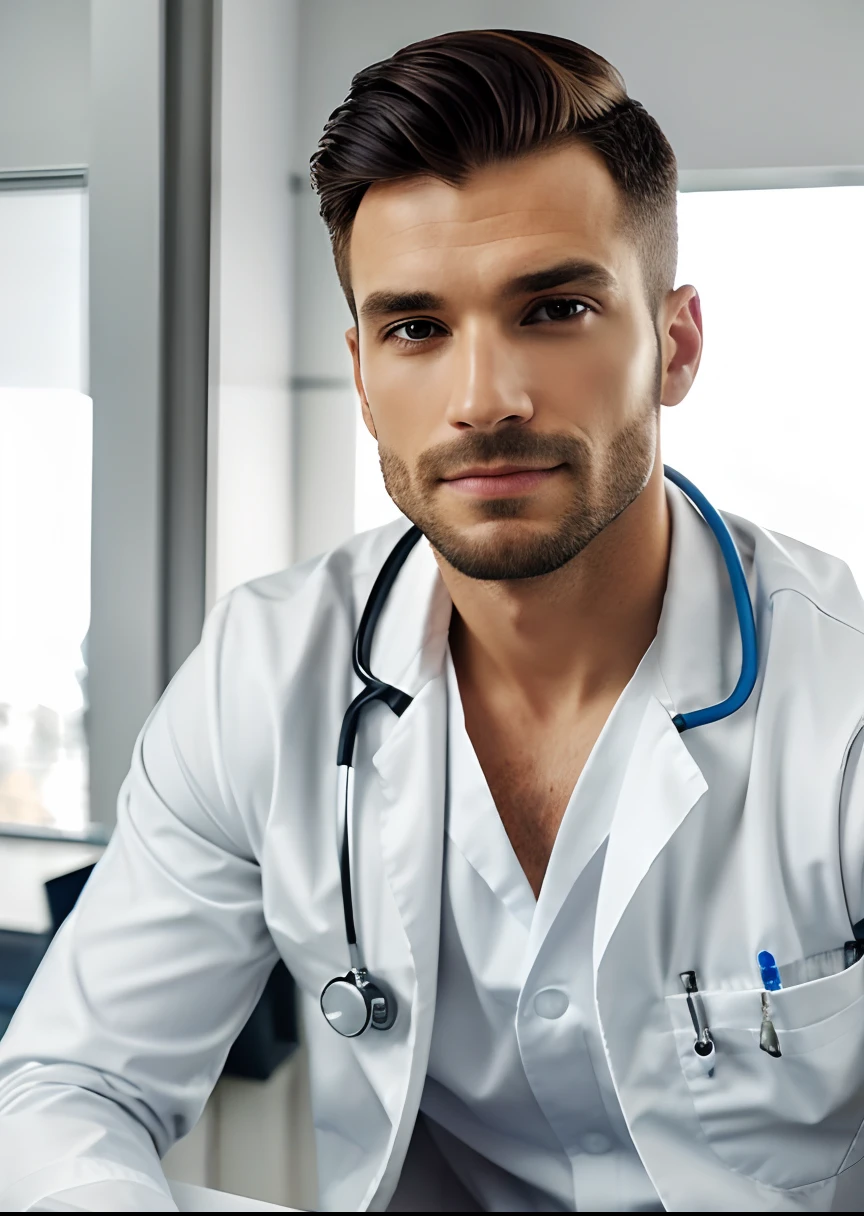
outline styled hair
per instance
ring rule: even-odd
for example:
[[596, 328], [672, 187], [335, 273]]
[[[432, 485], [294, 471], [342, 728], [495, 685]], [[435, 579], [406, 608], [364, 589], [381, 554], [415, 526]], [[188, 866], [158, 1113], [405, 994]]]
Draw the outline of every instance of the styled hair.
[[349, 274], [349, 242], [354, 219], [365, 191], [375, 183], [429, 174], [458, 187], [478, 168], [576, 141], [590, 146], [603, 160], [618, 189], [621, 205], [619, 221], [639, 251], [648, 303], [653, 315], [674, 283], [677, 258], [677, 166], [672, 148], [658, 125], [638, 101], [628, 98], [622, 75], [600, 55], [568, 39], [547, 34], [506, 30], [472, 30], [446, 33], [402, 48], [389, 58], [357, 72], [345, 101], [331, 114], [310, 164], [312, 183], [320, 198], [320, 213], [330, 233], [337, 272], [351, 310], [356, 315]]

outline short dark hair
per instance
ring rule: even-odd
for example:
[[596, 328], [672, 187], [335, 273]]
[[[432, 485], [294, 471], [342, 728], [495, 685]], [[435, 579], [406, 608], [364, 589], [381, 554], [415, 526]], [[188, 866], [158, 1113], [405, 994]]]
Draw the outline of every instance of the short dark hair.
[[408, 46], [355, 74], [347, 98], [330, 116], [311, 162], [311, 181], [320, 198], [320, 213], [330, 233], [337, 272], [352, 313], [356, 316], [348, 269], [348, 251], [352, 225], [364, 193], [371, 184], [428, 174], [458, 186], [477, 168], [576, 140], [593, 148], [602, 158], [621, 194], [621, 221], [639, 249], [649, 306], [655, 314], [666, 292], [673, 287], [677, 258], [677, 167], [673, 150], [657, 123], [638, 102], [628, 97], [622, 75], [600, 55], [577, 43], [554, 35], [508, 30], [475, 30], [446, 33]]

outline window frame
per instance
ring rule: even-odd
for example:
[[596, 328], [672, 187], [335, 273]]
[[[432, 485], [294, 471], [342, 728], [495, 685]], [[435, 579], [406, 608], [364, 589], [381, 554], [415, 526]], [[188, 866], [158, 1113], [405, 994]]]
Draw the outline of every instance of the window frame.
[[73, 179], [86, 182], [88, 195], [89, 394], [93, 403], [93, 466], [91, 548], [91, 620], [88, 641], [88, 734], [90, 777], [90, 822], [85, 832], [0, 824], [0, 836], [106, 843], [115, 822], [118, 792], [128, 771], [136, 738], [174, 672], [197, 642], [204, 618], [210, 297], [210, 182], [212, 111], [213, 10], [209, 5], [188, 7], [173, 0], [91, 0], [91, 153], [88, 165], [8, 169], [1, 175], [6, 188], [68, 186]]

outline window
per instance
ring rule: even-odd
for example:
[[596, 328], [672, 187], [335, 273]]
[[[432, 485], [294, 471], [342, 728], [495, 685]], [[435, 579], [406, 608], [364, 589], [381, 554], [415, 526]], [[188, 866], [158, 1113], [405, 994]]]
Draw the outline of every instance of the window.
[[[680, 245], [678, 283], [692, 282], [700, 291], [705, 329], [704, 357], [693, 390], [679, 407], [662, 410], [663, 460], [693, 480], [717, 506], [844, 558], [864, 591], [864, 539], [860, 512], [864, 414], [860, 351], [864, 322], [864, 245], [859, 237], [864, 223], [864, 186], [692, 192], [679, 195]], [[381, 483], [376, 446], [365, 430], [358, 413], [356, 525], [360, 531], [399, 516]]]
[[401, 513], [395, 505], [386, 490], [380, 470], [377, 442], [368, 431], [362, 417], [359, 401], [357, 398], [356, 413], [355, 507], [355, 531], [359, 532], [380, 526], [400, 517]]
[[860, 233], [864, 216], [864, 186], [687, 193], [680, 197], [679, 282], [692, 282], [700, 289], [705, 329], [704, 359], [692, 391], [678, 408], [663, 410], [663, 459], [692, 479], [717, 506], [845, 559], [864, 591], [864, 546], [862, 542], [860, 473], [864, 417], [860, 356], [861, 335], [864, 330], [864, 301], [860, 292], [864, 263]]
[[83, 187], [26, 188], [0, 180], [0, 466], [0, 824], [83, 831], [89, 818], [86, 718], [86, 642], [90, 612], [91, 403], [86, 394], [86, 196]]

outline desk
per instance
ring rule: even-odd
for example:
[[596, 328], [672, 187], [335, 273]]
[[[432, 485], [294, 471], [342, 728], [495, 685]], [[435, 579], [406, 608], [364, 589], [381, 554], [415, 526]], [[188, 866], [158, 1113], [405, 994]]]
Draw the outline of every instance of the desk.
[[169, 1185], [173, 1198], [181, 1212], [215, 1212], [219, 1211], [236, 1212], [297, 1212], [303, 1209], [290, 1208], [235, 1195], [222, 1191], [169, 1180]]

